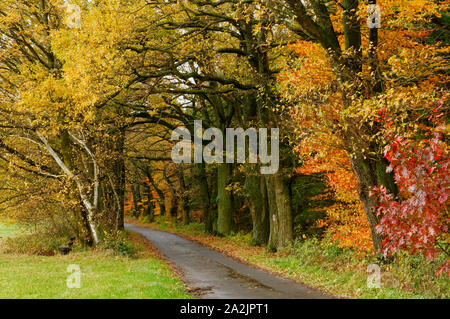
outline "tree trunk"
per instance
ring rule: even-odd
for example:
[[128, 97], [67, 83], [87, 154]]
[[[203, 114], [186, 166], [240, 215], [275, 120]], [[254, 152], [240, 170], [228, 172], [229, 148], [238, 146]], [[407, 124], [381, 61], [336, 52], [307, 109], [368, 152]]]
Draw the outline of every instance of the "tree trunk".
[[116, 146], [116, 150], [118, 158], [116, 159], [115, 164], [114, 174], [115, 180], [115, 194], [117, 198], [116, 223], [116, 230], [118, 231], [124, 229], [124, 213], [125, 191], [125, 166], [124, 155], [125, 133], [121, 128], [117, 137]]
[[166, 212], [165, 201], [165, 195], [163, 191], [159, 188], [153, 177], [151, 173], [150, 167], [147, 166], [145, 172], [149, 182], [153, 186], [157, 193], [159, 198], [158, 203], [158, 204], [160, 208], [160, 216], [165, 216]]
[[214, 232], [213, 227], [214, 220], [213, 215], [211, 204], [211, 199], [207, 177], [204, 163], [200, 163], [202, 164], [197, 164], [198, 173], [198, 177], [200, 185], [200, 191], [201, 203], [204, 216], [205, 224], [205, 232], [211, 234]]
[[269, 248], [274, 251], [291, 243], [293, 239], [293, 226], [291, 202], [289, 187], [286, 179], [281, 174], [277, 173], [277, 174], [266, 177], [266, 182], [270, 211], [270, 233], [268, 245]]
[[87, 216], [87, 212], [83, 209], [82, 204], [81, 202], [80, 205], [77, 209], [81, 219], [81, 222], [83, 231], [82, 231], [80, 240], [83, 244], [84, 245], [91, 247], [94, 245], [94, 240], [88, 220]]
[[232, 227], [232, 196], [231, 192], [227, 189], [229, 181], [230, 181], [232, 168], [231, 164], [224, 163], [219, 165], [218, 170], [218, 210], [217, 231], [219, 235], [225, 236], [231, 233]]
[[189, 205], [187, 205], [186, 201], [183, 201], [182, 208], [182, 223], [183, 225], [187, 225], [190, 224], [190, 209]]
[[165, 197], [164, 197], [158, 202], [159, 204], [160, 212], [160, 216], [165, 216], [166, 214]]
[[266, 245], [269, 239], [270, 232], [269, 209], [269, 205], [265, 180], [264, 176], [250, 173], [246, 178], [245, 187], [247, 195], [248, 203], [252, 218], [253, 225], [252, 236], [252, 245]]
[[[94, 218], [98, 216], [92, 216], [92, 210], [87, 212], [87, 209], [83, 203], [83, 199], [80, 193], [79, 195], [79, 207], [75, 208], [80, 214], [81, 218], [81, 222], [83, 226], [85, 235], [85, 242], [88, 246], [92, 246], [98, 242], [98, 237], [96, 227], [94, 223]], [[70, 136], [68, 131], [64, 130], [60, 136], [61, 147], [62, 161], [66, 167], [70, 171], [75, 171], [74, 164], [76, 154], [74, 154], [71, 144]], [[93, 172], [87, 172], [91, 174]]]
[[178, 199], [176, 195], [177, 194], [172, 194], [170, 211], [170, 215], [172, 224], [172, 226], [176, 226], [177, 225], [178, 213]]
[[374, 186], [379, 186], [384, 185], [391, 193], [395, 194], [399, 193], [392, 174], [386, 173], [387, 162], [383, 159], [376, 160], [365, 158], [358, 153], [355, 157], [350, 157], [352, 168], [357, 179], [359, 196], [363, 204], [370, 228], [374, 249], [377, 253], [381, 248], [381, 243], [383, 239], [376, 231], [375, 228], [379, 221], [379, 219], [376, 215], [376, 209], [377, 203], [375, 198], [368, 195]]
[[153, 199], [153, 195], [151, 189], [152, 188], [148, 185], [146, 185], [146, 193], [147, 205], [144, 209], [144, 213], [143, 216], [147, 218], [147, 221], [151, 223], [154, 222], [154, 214]]
[[141, 211], [139, 207], [139, 203], [141, 203], [140, 184], [135, 182], [136, 183], [133, 183], [131, 187], [132, 191], [134, 208], [133, 215], [136, 219], [137, 218], [140, 216]]
[[109, 152], [108, 157], [103, 161], [104, 173], [100, 181], [101, 187], [101, 193], [99, 197], [99, 212], [101, 209], [104, 221], [102, 226], [105, 230], [112, 231], [119, 231], [124, 229], [124, 213], [125, 191], [125, 173], [124, 150], [125, 134], [123, 130], [118, 130], [118, 132], [109, 138], [107, 138], [102, 142]]
[[189, 193], [187, 189], [188, 187], [186, 183], [185, 174], [184, 170], [182, 168], [177, 172], [179, 172], [180, 194], [182, 217], [182, 225], [186, 225], [190, 224], [190, 202]]

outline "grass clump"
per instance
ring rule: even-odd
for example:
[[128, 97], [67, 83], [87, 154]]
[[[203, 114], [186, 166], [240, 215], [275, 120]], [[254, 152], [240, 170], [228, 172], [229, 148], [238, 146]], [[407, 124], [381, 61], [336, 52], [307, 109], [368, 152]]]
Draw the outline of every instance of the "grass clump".
[[138, 248], [131, 242], [127, 233], [122, 231], [115, 233], [105, 233], [103, 238], [99, 246], [100, 249], [107, 250], [111, 250], [114, 254], [119, 255], [131, 257], [135, 257], [138, 250]]

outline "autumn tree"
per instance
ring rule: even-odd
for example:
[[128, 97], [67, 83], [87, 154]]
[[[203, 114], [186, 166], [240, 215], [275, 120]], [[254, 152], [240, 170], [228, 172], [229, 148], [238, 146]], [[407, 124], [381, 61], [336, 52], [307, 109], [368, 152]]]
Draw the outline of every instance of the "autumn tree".
[[[31, 1], [24, 3], [13, 1], [4, 1], [0, 7], [1, 17], [0, 31], [2, 39], [0, 56], [1, 70], [2, 143], [7, 162], [13, 160], [27, 172], [65, 181], [69, 187], [68, 201], [77, 203], [73, 208], [75, 214], [80, 215], [81, 223], [86, 225], [86, 231], [94, 243], [99, 241], [98, 228], [115, 231], [123, 228], [124, 166], [123, 152], [124, 145], [123, 117], [120, 105], [110, 103], [111, 98], [120, 94], [134, 76], [124, 77], [115, 82], [109, 82], [110, 69], [101, 67], [92, 60], [82, 69], [78, 68], [86, 60], [81, 59], [82, 50], [73, 50], [83, 33], [78, 27], [72, 28], [65, 22], [68, 15], [62, 1]], [[98, 80], [94, 91], [92, 82]], [[84, 21], [86, 29], [92, 25]], [[80, 5], [91, 5], [79, 1]]]
[[[386, 171], [388, 164], [383, 155], [383, 148], [386, 142], [381, 133], [381, 126], [374, 119], [376, 112], [386, 107], [397, 110], [399, 120], [402, 108], [418, 107], [425, 99], [429, 101], [436, 98], [426, 93], [417, 94], [420, 84], [430, 79], [441, 67], [437, 48], [427, 44], [421, 39], [428, 28], [427, 21], [435, 15], [439, 16], [437, 3], [432, 1], [412, 1], [400, 6], [395, 2], [388, 1], [370, 2], [381, 6], [382, 17], [381, 28], [375, 27], [372, 20], [368, 22], [367, 2], [357, 1], [345, 1], [339, 4], [332, 2], [287, 0], [278, 2], [280, 11], [290, 16], [287, 21], [290, 27], [301, 39], [295, 50], [301, 55], [300, 65], [306, 69], [297, 68], [297, 74], [287, 80], [295, 90], [294, 83], [299, 80], [298, 95], [303, 101], [301, 105], [304, 111], [316, 113], [320, 131], [327, 127], [329, 133], [338, 138], [338, 146], [346, 151], [358, 184], [358, 193], [364, 207], [372, 234], [373, 246], [377, 252], [381, 247], [382, 237], [374, 230], [380, 219], [376, 215], [377, 200], [370, 194], [372, 188], [383, 185], [393, 194], [397, 194], [397, 187], [391, 173]], [[311, 84], [311, 77], [317, 80]]]

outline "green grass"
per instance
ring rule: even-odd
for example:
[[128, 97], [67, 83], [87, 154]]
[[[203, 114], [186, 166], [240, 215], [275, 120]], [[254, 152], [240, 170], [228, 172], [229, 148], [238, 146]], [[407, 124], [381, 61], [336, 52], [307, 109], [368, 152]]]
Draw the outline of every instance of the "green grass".
[[[65, 256], [41, 256], [10, 254], [4, 254], [0, 249], [0, 299], [123, 299], [189, 299], [194, 297], [187, 294], [185, 285], [174, 275], [165, 263], [147, 254], [141, 255], [137, 258], [132, 258], [115, 254], [111, 251], [77, 251]], [[71, 274], [68, 270], [69, 265], [79, 265], [81, 273], [81, 288], [67, 288], [67, 280]], [[23, 233], [19, 226], [0, 224], [0, 243], [6, 239]]]
[[[43, 257], [35, 256], [13, 255], [0, 254], [0, 298], [12, 298], [16, 299], [31, 298], [47, 298], [52, 299], [59, 298], [70, 299], [74, 298], [89, 299], [127, 299], [131, 298], [144, 299], [174, 299], [193, 298], [185, 292], [185, 287], [171, 272], [164, 263], [154, 258], [145, 257], [136, 259], [115, 256], [108, 253], [81, 252], [63, 256]], [[78, 265], [81, 271], [81, 288], [68, 289], [66, 282], [69, 275], [68, 266], [73, 264]]]
[[[345, 251], [332, 246], [327, 247], [311, 241], [297, 242], [293, 248], [286, 254], [269, 258], [259, 262], [271, 268], [311, 285], [322, 289], [338, 296], [365, 299], [406, 299], [441, 298], [446, 299], [450, 297], [450, 281], [448, 275], [436, 276], [435, 272], [440, 262], [433, 263], [420, 256], [399, 255], [390, 264], [380, 264], [375, 261], [373, 257], [364, 256], [350, 250]], [[376, 264], [380, 265], [380, 288], [368, 288], [367, 281], [370, 274], [367, 271], [369, 264]]]
[[384, 286], [382, 281], [382, 288], [367, 288], [367, 276], [361, 269], [349, 270], [346, 271], [342, 269], [336, 270], [329, 269], [327, 266], [309, 263], [304, 263], [296, 257], [289, 256], [267, 260], [265, 264], [272, 268], [287, 274], [292, 277], [311, 285], [342, 297], [350, 297], [364, 299], [382, 299], [386, 298], [395, 299], [424, 298], [424, 296], [388, 286]]
[[23, 231], [18, 225], [14, 224], [4, 224], [0, 223], [0, 240], [14, 237], [22, 233]]
[[[324, 290], [338, 296], [363, 299], [416, 299], [441, 298], [446, 299], [450, 298], [450, 281], [448, 275], [436, 276], [435, 272], [439, 264], [443, 262], [445, 258], [433, 263], [420, 256], [399, 255], [390, 264], [380, 264], [375, 261], [373, 257], [364, 256], [350, 250], [342, 250], [332, 245], [328, 246], [309, 240], [305, 242], [296, 242], [294, 246], [285, 253], [275, 254], [268, 258], [263, 259], [258, 256], [249, 255], [249, 261], [271, 268], [310, 285]], [[369, 264], [376, 264], [380, 265], [380, 288], [368, 288], [367, 281], [370, 275], [367, 271]]]

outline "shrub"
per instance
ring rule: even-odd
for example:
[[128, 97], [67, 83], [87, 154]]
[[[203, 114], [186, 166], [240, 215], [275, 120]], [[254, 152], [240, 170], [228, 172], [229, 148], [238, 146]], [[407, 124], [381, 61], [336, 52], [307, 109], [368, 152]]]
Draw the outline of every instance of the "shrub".
[[27, 234], [12, 238], [8, 238], [3, 245], [3, 250], [7, 253], [50, 256], [54, 255], [58, 252], [58, 247], [64, 244], [67, 244], [68, 239], [53, 233], [34, 233], [32, 234]]
[[202, 224], [200, 223], [196, 223], [194, 222], [187, 225], [183, 225], [182, 228], [185, 231], [197, 233], [203, 233], [205, 228], [206, 227]]
[[144, 215], [141, 219], [142, 222], [145, 223], [150, 223], [154, 222], [154, 217], [152, 221], [151, 216], [147, 215], [145, 217]]
[[136, 255], [137, 249], [129, 239], [126, 233], [127, 232], [107, 233], [105, 232], [104, 236], [99, 246], [100, 249], [111, 250], [116, 254], [119, 255], [131, 257], [135, 257]]
[[343, 249], [339, 247], [339, 243], [333, 242], [331, 238], [327, 237], [319, 241], [317, 239], [295, 240], [290, 251], [295, 257], [298, 263], [302, 265], [315, 266], [325, 270], [330, 270], [342, 274], [351, 271], [353, 276], [360, 276], [364, 279], [367, 275], [366, 271], [368, 264], [377, 264], [381, 267], [382, 277], [382, 287], [389, 289], [393, 288], [400, 289], [425, 298], [440, 298], [449, 299], [450, 283], [449, 276], [444, 272], [440, 277], [436, 275], [436, 271], [447, 257], [444, 253], [434, 260], [429, 260], [422, 254], [412, 254], [402, 251], [397, 252], [392, 259], [380, 261], [377, 255], [370, 254], [366, 254], [350, 249]]
[[450, 297], [450, 282], [448, 274], [444, 273], [440, 276], [437, 276], [436, 273], [440, 266], [447, 258], [445, 254], [442, 254], [433, 260], [429, 260], [422, 254], [412, 254], [403, 251], [397, 253], [394, 258], [394, 262], [390, 269], [396, 274], [399, 281], [399, 285], [405, 288], [415, 291], [424, 291], [429, 293], [430, 297], [446, 299]]

